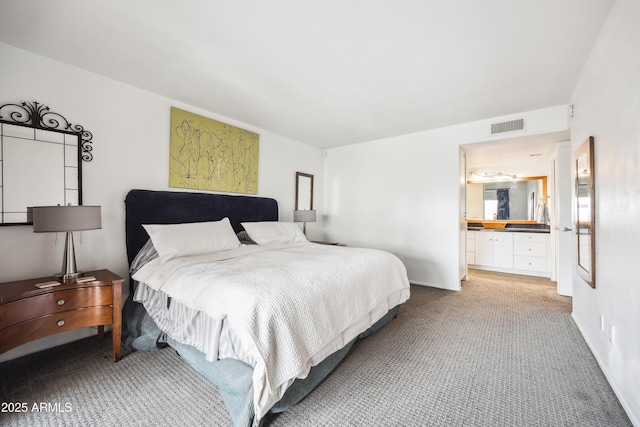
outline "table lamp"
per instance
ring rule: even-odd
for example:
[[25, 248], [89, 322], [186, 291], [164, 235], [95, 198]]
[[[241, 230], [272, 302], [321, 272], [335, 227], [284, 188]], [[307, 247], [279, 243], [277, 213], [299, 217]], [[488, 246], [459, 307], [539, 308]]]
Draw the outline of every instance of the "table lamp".
[[303, 222], [303, 232], [306, 237], [306, 222], [316, 222], [316, 210], [293, 210], [293, 218], [294, 222]]
[[65, 252], [64, 253], [61, 273], [54, 276], [59, 277], [64, 281], [68, 281], [77, 278], [83, 274], [77, 271], [73, 238], [73, 231], [78, 231], [96, 229], [101, 229], [101, 206], [59, 206], [36, 206], [32, 208], [32, 216], [35, 233], [46, 232], [66, 232]]

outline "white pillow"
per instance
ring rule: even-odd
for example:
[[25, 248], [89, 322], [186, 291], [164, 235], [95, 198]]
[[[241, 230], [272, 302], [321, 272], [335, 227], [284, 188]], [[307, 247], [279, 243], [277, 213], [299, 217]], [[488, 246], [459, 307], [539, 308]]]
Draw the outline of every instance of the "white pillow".
[[162, 263], [174, 258], [182, 256], [195, 255], [232, 249], [238, 247], [240, 243], [227, 217], [219, 221], [172, 224], [142, 224], [148, 233], [160, 257]]
[[247, 222], [241, 223], [249, 235], [251, 239], [255, 241], [258, 245], [263, 245], [279, 243], [290, 243], [308, 241], [300, 228], [296, 223], [290, 222], [265, 221], [263, 222]]

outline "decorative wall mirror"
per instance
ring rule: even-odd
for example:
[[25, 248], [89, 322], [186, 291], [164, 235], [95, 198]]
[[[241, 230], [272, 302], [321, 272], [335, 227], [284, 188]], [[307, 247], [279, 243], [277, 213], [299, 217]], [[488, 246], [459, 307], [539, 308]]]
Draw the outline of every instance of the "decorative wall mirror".
[[596, 284], [595, 261], [595, 190], [594, 167], [594, 138], [590, 137], [575, 151], [575, 186], [576, 208], [577, 262], [577, 274], [594, 289]]
[[314, 177], [312, 174], [308, 174], [300, 172], [296, 172], [296, 189], [295, 210], [313, 210], [313, 199]]
[[32, 224], [28, 207], [36, 206], [82, 204], [82, 161], [92, 161], [91, 146], [92, 134], [80, 125], [71, 124], [62, 115], [50, 111], [49, 107], [36, 102], [23, 102], [19, 104], [5, 104], [0, 107], [0, 225], [17, 225]]

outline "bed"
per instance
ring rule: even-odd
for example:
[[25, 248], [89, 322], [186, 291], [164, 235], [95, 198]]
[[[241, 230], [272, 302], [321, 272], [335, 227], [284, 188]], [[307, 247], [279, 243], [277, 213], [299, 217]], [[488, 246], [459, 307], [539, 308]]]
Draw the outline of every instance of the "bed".
[[235, 426], [260, 425], [272, 414], [289, 409], [316, 387], [344, 358], [356, 340], [364, 338], [383, 327], [398, 313], [399, 306], [409, 298], [409, 285], [405, 268], [397, 257], [384, 251], [324, 245], [308, 242], [295, 223], [278, 222], [278, 204], [273, 198], [167, 191], [131, 190], [125, 199], [127, 255], [131, 271], [130, 296], [124, 307], [125, 347], [147, 351], [170, 345], [195, 369], [217, 384]]

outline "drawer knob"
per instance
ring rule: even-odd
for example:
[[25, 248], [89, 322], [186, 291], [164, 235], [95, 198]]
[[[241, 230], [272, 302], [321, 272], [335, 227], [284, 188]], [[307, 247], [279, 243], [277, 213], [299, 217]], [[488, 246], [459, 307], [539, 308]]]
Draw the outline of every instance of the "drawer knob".
[[60, 320], [57, 322], [57, 326], [61, 327], [64, 326], [65, 322], [64, 320]]
[[58, 305], [61, 306], [64, 304], [65, 304], [66, 300], [64, 299], [59, 299], [57, 302]]

